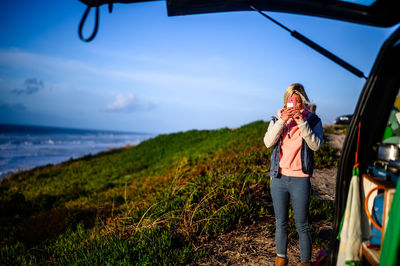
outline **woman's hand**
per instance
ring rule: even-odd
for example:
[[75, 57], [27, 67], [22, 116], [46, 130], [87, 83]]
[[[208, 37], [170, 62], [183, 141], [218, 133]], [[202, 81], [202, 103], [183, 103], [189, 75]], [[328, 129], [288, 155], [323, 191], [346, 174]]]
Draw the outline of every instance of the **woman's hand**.
[[291, 110], [292, 109], [289, 109], [285, 108], [281, 113], [281, 118], [286, 122], [292, 117]]
[[297, 124], [301, 123], [304, 121], [300, 110], [298, 109], [291, 108], [287, 108], [283, 110], [281, 114], [281, 118], [286, 122], [291, 118], [293, 118]]
[[295, 109], [291, 109], [295, 111], [292, 112], [292, 116], [296, 123], [298, 124], [303, 122], [304, 120], [303, 121], [303, 116], [300, 111], [301, 110]]

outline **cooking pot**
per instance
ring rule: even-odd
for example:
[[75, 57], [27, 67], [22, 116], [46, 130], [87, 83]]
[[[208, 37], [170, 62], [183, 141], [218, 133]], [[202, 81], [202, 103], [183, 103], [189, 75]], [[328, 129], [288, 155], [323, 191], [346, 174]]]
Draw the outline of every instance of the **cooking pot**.
[[400, 159], [400, 146], [397, 144], [388, 144], [380, 143], [378, 145], [377, 154], [377, 158], [378, 160], [387, 161], [391, 161], [389, 160], [395, 161], [399, 161]]

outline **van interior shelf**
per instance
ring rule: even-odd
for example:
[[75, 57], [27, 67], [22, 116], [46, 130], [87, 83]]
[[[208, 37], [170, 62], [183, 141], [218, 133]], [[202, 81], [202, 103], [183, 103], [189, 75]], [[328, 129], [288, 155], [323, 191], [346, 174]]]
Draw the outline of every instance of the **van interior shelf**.
[[[372, 176], [369, 174], [363, 174], [362, 177], [363, 177], [362, 184], [364, 193], [364, 197], [372, 190], [377, 187], [383, 188], [384, 192], [383, 209], [382, 218], [382, 222], [381, 243], [383, 243], [384, 236], [389, 213], [395, 190], [396, 184], [390, 181], [377, 177]], [[365, 241], [361, 247], [362, 253], [366, 260], [372, 265], [379, 265], [381, 250], [381, 246], [379, 246], [374, 248], [370, 246], [370, 241]], [[377, 194], [377, 191], [375, 191], [375, 196], [371, 197], [368, 202], [368, 207], [370, 211], [373, 207], [374, 203], [374, 199]], [[372, 229], [372, 226], [370, 221], [370, 225]]]
[[381, 178], [372, 176], [368, 174], [363, 174], [363, 178], [365, 178], [367, 179], [378, 186], [384, 187], [386, 189], [394, 189], [396, 186], [396, 184], [390, 181], [385, 180]]
[[367, 243], [368, 242], [363, 242], [362, 245], [362, 253], [363, 255], [372, 266], [378, 266], [379, 264], [381, 250], [372, 249], [368, 248]]

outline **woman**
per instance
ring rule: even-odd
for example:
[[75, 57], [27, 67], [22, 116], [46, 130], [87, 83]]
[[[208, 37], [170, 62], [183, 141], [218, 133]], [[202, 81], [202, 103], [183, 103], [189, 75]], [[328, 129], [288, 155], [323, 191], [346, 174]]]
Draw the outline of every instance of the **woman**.
[[[292, 201], [294, 215], [300, 244], [301, 260], [297, 265], [310, 265], [311, 260], [312, 246], [308, 223], [308, 212], [311, 188], [310, 179], [312, 175], [314, 167], [314, 152], [320, 148], [322, 142], [323, 132], [321, 121], [317, 115], [309, 110], [309, 100], [303, 86], [300, 84], [296, 83], [289, 86], [284, 95], [284, 108], [280, 109], [277, 114], [270, 123], [264, 138], [264, 142], [267, 148], [274, 147], [271, 157], [270, 177], [271, 175], [271, 192], [275, 214], [276, 228], [275, 240], [277, 253], [275, 265], [287, 265], [287, 247], [288, 237], [287, 232], [288, 224], [289, 194]], [[295, 103], [295, 106], [288, 106], [288, 99], [290, 100], [290, 104]]]

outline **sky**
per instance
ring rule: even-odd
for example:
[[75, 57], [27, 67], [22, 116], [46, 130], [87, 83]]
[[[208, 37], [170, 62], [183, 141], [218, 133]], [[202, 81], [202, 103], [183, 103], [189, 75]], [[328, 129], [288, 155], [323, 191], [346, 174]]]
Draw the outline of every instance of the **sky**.
[[[257, 120], [269, 121], [283, 105], [283, 94], [289, 85], [297, 82], [303, 84], [312, 103], [317, 105], [317, 113], [325, 124], [331, 124], [338, 115], [353, 113], [365, 80], [357, 77], [292, 37], [285, 31], [255, 12], [234, 12], [168, 17], [165, 1], [131, 4], [115, 4], [112, 14], [108, 12], [107, 6], [101, 6], [99, 30], [94, 40], [88, 43], [81, 41], [78, 35], [78, 26], [86, 6], [77, 0], [52, 0], [30, 1], [15, 0], [3, 2], [0, 13], [0, 123], [20, 124], [155, 133], [167, 133], [197, 129], [235, 128]], [[267, 13], [289, 28], [298, 31], [361, 70], [368, 76], [381, 46], [396, 27], [381, 28], [319, 18], [273, 12]], [[89, 36], [93, 28], [94, 14], [92, 9], [85, 24], [84, 36]]]

